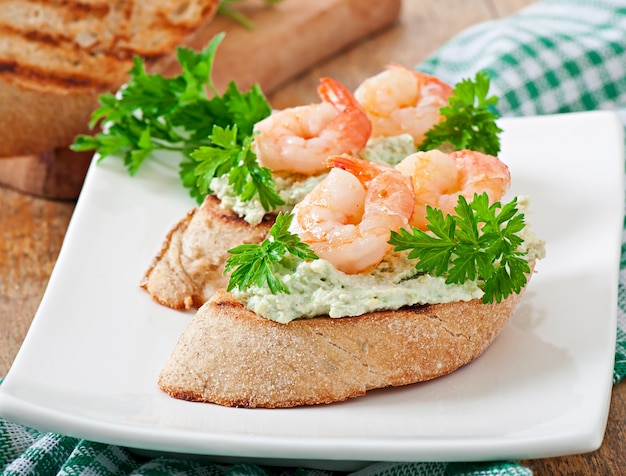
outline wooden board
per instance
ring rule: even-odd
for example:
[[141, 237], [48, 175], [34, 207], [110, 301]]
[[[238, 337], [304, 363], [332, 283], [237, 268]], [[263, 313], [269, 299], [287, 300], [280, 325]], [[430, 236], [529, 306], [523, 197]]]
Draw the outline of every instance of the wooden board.
[[[242, 27], [226, 17], [218, 17], [197, 33], [189, 42], [192, 47], [199, 48], [208, 43], [216, 33], [225, 32], [226, 36], [216, 53], [214, 81], [218, 89], [223, 91], [229, 81], [234, 79], [240, 88], [247, 88], [257, 82], [266, 93], [273, 91], [281, 85], [317, 63], [337, 53], [356, 41], [376, 32], [396, 21], [400, 12], [401, 0], [378, 0], [374, 2], [359, 0], [285, 0], [273, 6], [257, 1], [247, 0], [239, 10], [253, 21], [255, 29], [251, 30]], [[177, 72], [176, 68], [165, 68], [166, 72]]]
[[[269, 5], [260, 0], [248, 0], [235, 6], [254, 24], [254, 29], [248, 29], [226, 16], [215, 17], [188, 40], [187, 45], [200, 50], [219, 32], [227, 33], [216, 54], [213, 76], [214, 83], [220, 91], [224, 90], [229, 81], [234, 80], [241, 89], [247, 89], [253, 84], [259, 84], [266, 95], [321, 61], [329, 58], [356, 42], [377, 32], [394, 23], [400, 14], [401, 0], [378, 0], [374, 2], [359, 0], [285, 0], [275, 5]], [[39, 155], [5, 158], [0, 158], [0, 184], [32, 194], [54, 199], [73, 199], [78, 196], [91, 156], [90, 154], [79, 154], [63, 149]], [[166, 76], [179, 73], [175, 61], [162, 61], [156, 68]]]

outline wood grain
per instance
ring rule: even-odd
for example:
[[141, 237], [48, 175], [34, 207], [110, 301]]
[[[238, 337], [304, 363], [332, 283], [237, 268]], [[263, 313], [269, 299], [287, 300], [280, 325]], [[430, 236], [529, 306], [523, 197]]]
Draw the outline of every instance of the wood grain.
[[[243, 28], [228, 17], [218, 16], [191, 38], [187, 44], [192, 47], [199, 49], [208, 43], [219, 32], [226, 34], [216, 53], [213, 80], [218, 91], [223, 92], [230, 81], [235, 81], [240, 89], [247, 89], [257, 83], [266, 94], [274, 92], [283, 84], [327, 58], [344, 50], [356, 42], [386, 28], [397, 20], [401, 9], [401, 0], [378, 0], [374, 2], [364, 2], [360, 0], [317, 0], [313, 2], [303, 2], [299, 0], [284, 0], [278, 4], [270, 5], [259, 0], [250, 0], [237, 6], [239, 11], [254, 23], [254, 29]], [[177, 74], [179, 69], [171, 64], [158, 67], [167, 75]]]
[[[325, 75], [332, 76], [353, 87], [365, 77], [378, 71], [385, 64], [392, 61], [410, 65], [418, 63], [448, 39], [463, 29], [477, 22], [496, 19], [516, 12], [534, 0], [404, 0], [399, 22], [383, 32], [361, 41], [331, 59], [316, 65], [269, 96], [273, 105], [279, 108], [317, 100], [315, 89], [319, 77]], [[0, 375], [6, 375], [23, 340], [44, 291], [59, 250], [74, 207], [74, 202], [45, 200], [0, 187], [0, 328]], [[603, 445], [599, 450], [587, 454], [522, 461], [538, 475], [608, 475], [621, 474], [626, 465], [626, 383], [620, 383], [614, 387], [607, 429]]]
[[[205, 47], [217, 33], [226, 33], [216, 53], [212, 79], [218, 91], [223, 92], [231, 80], [235, 81], [240, 89], [246, 90], [258, 83], [266, 94], [274, 91], [281, 85], [324, 59], [337, 53], [360, 39], [387, 27], [397, 19], [400, 11], [401, 0], [379, 0], [365, 3], [360, 0], [317, 0], [313, 2], [302, 2], [298, 0], [285, 0], [274, 6], [260, 0], [249, 0], [232, 6], [251, 21], [254, 27], [249, 30], [225, 15], [217, 16], [200, 29], [187, 41], [186, 46], [199, 50]], [[0, 158], [0, 184], [9, 185], [19, 190], [49, 198], [77, 198], [92, 153], [77, 154], [63, 147], [42, 154], [5, 158]], [[151, 69], [166, 76], [174, 76], [181, 72], [174, 57], [155, 64]]]
[[74, 206], [74, 202], [50, 201], [34, 197], [6, 188], [0, 188], [0, 330], [0, 376], [6, 374], [25, 336], [33, 316], [41, 299], [60, 249]]

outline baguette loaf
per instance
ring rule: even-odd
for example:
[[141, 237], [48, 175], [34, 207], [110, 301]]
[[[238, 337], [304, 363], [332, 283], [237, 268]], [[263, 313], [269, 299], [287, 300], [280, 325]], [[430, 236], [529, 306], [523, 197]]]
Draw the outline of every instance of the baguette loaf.
[[371, 389], [412, 384], [445, 375], [474, 360], [484, 352], [504, 327], [522, 295], [514, 294], [497, 304], [484, 304], [478, 300], [408, 307], [395, 311], [372, 312], [358, 317], [302, 319], [283, 324], [260, 317], [246, 308], [229, 293], [222, 290], [216, 293], [196, 314], [176, 344], [160, 375], [158, 386], [173, 398], [192, 401], [216, 403], [225, 406], [273, 408], [332, 403], [363, 395]]
[[0, 145], [0, 157], [22, 156], [47, 152], [68, 146], [78, 134], [88, 133], [87, 126], [92, 112], [97, 106], [98, 97], [105, 92], [115, 92], [127, 79], [134, 54], [144, 57], [148, 65], [157, 68], [160, 61], [173, 54], [176, 47], [205, 22], [211, 19], [217, 8], [219, 0], [157, 0], [135, 1], [73, 0], [61, 2], [48, 0], [27, 1], [21, 0], [3, 1], [0, 10], [0, 130], [7, 131]]
[[161, 249], [142, 278], [140, 285], [159, 303], [175, 309], [188, 309], [201, 306], [220, 288], [225, 287], [228, 281], [228, 276], [224, 274], [224, 262], [229, 255], [228, 250], [244, 243], [258, 243], [264, 240], [274, 222], [270, 217], [253, 227], [232, 212], [222, 209], [218, 198], [210, 194], [200, 207], [194, 208], [171, 229], [165, 238]]

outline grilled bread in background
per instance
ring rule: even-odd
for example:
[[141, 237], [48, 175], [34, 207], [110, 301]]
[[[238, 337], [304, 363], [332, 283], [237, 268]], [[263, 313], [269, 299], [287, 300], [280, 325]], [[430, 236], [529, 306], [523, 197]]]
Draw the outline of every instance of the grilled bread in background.
[[140, 1], [70, 0], [0, 0], [0, 130], [4, 131], [0, 145], [0, 158], [44, 153], [70, 144], [77, 134], [86, 133], [89, 120], [101, 94], [117, 90], [127, 79], [134, 54], [145, 58], [149, 66], [174, 53], [176, 47], [205, 22], [212, 18], [218, 6], [219, 0], [144, 0]]
[[[114, 1], [96, 0], [0, 0], [0, 126], [3, 132], [0, 144], [0, 184], [47, 198], [74, 199], [79, 195], [92, 152], [76, 153], [67, 149], [77, 134], [86, 133], [88, 121], [101, 93], [116, 90], [125, 80], [135, 52], [148, 58], [148, 70], [170, 76], [180, 73], [174, 49], [181, 44], [201, 50], [217, 32], [228, 33], [217, 54], [213, 82], [220, 91], [233, 79], [242, 90], [258, 83], [267, 94], [311, 66], [360, 40], [393, 24], [401, 11], [401, 0], [380, 0], [373, 2], [358, 0], [286, 0], [270, 5], [261, 0], [238, 1], [235, 8], [254, 23], [252, 31], [223, 14], [213, 19], [219, 0]], [[259, 52], [275, 52], [280, 48], [280, 54], [259, 54]]]

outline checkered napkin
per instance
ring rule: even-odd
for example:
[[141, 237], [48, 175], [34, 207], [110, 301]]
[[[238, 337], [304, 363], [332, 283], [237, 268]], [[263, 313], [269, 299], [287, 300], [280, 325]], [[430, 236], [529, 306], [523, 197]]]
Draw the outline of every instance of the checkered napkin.
[[[498, 113], [502, 116], [525, 116], [595, 110], [614, 110], [626, 125], [626, 2], [622, 0], [544, 0], [507, 19], [483, 23], [467, 30], [444, 46], [434, 55], [418, 66], [419, 70], [432, 74], [452, 84], [483, 70], [491, 77], [491, 93], [499, 96]], [[618, 326], [614, 380], [615, 384], [626, 376], [626, 232], [625, 228], [620, 266]]]
[[[477, 70], [486, 70], [491, 77], [493, 93], [501, 97], [497, 111], [503, 116], [532, 115], [602, 109], [615, 109], [626, 124], [626, 6], [623, 0], [543, 0], [506, 19], [483, 23], [469, 29], [450, 41], [417, 68], [440, 77], [453, 84], [464, 78], [473, 77]], [[331, 476], [331, 472], [299, 469], [267, 468], [241, 463], [227, 466], [168, 458], [142, 458], [124, 448], [82, 440], [57, 434], [43, 433], [0, 419], [0, 469], [3, 475], [80, 475], [103, 476], [131, 475], [286, 476]], [[353, 476], [456, 476], [531, 475], [531, 470], [514, 462], [488, 462], [482, 463], [389, 463], [371, 464]], [[616, 383], [626, 375], [626, 249], [623, 246], [619, 290], [618, 338], [614, 375]]]

